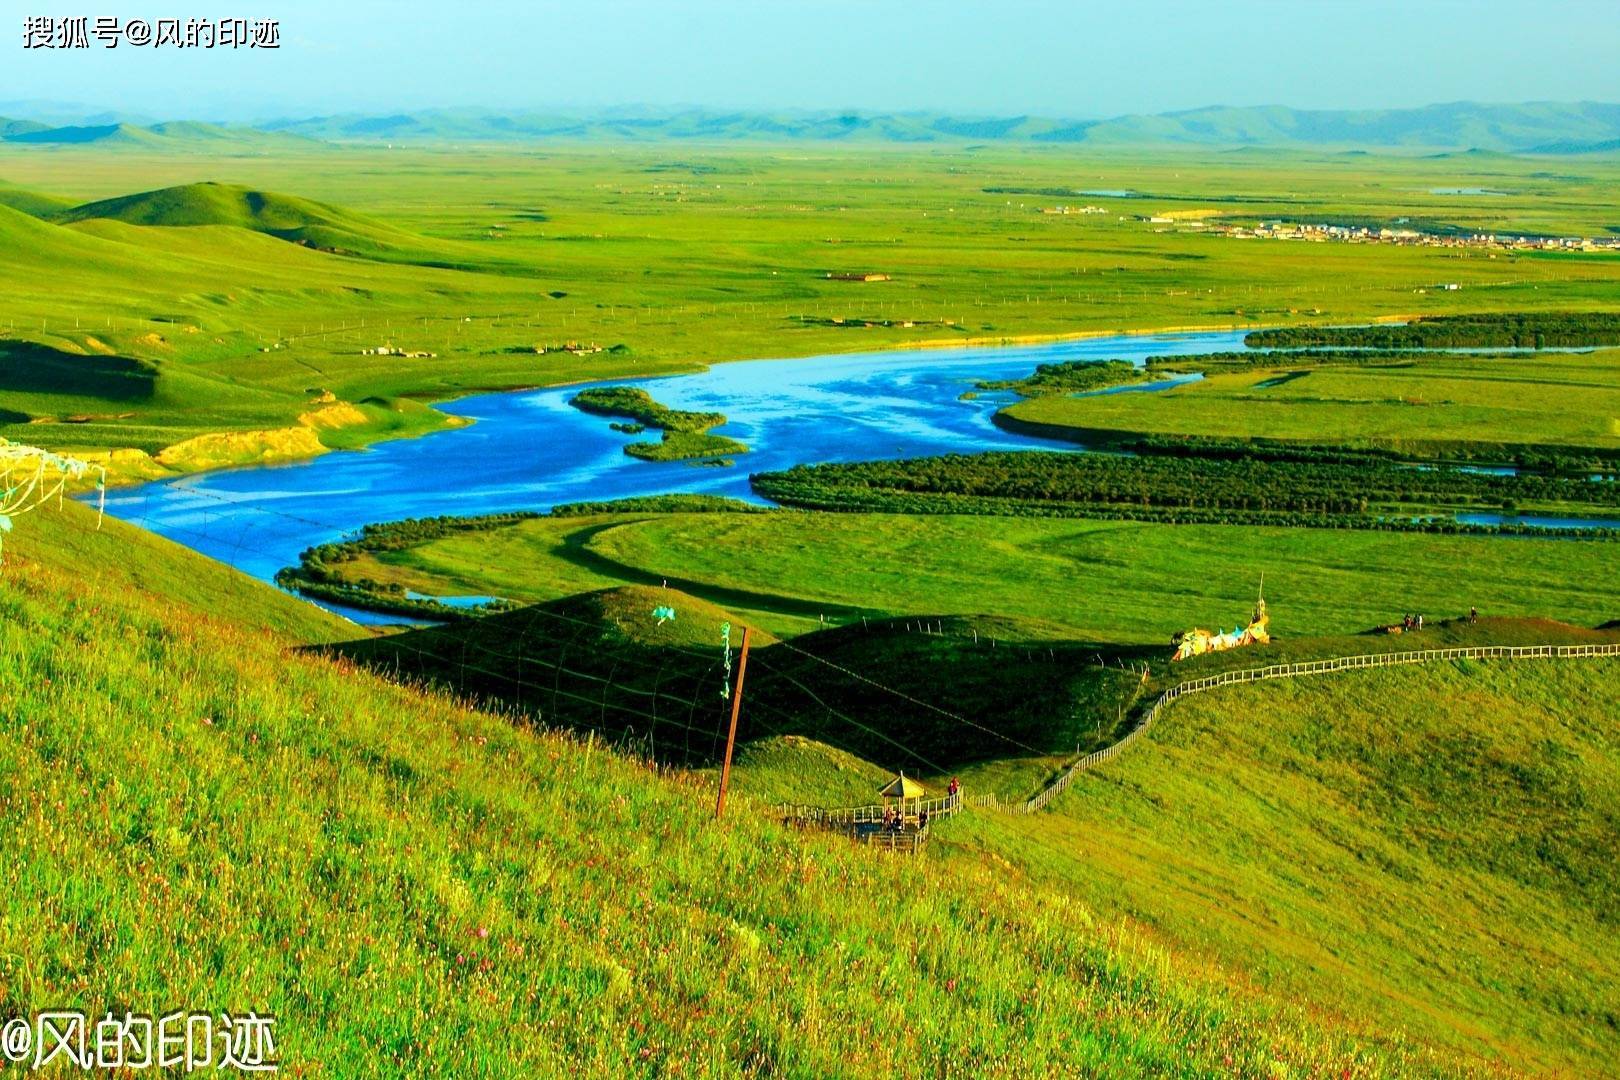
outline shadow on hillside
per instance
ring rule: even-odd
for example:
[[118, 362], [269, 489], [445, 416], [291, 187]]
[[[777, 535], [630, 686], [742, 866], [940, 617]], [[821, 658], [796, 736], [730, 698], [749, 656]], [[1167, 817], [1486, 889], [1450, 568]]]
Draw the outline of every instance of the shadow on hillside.
[[154, 393], [157, 372], [149, 366], [129, 357], [72, 354], [33, 342], [0, 341], [0, 393], [39, 394], [57, 394], [124, 402], [150, 399]]
[[[1103, 664], [1096, 644], [1008, 639], [1015, 621], [943, 617], [863, 621], [752, 649], [738, 740], [799, 734], [890, 768], [940, 773], [985, 760], [1065, 755], [1107, 743], [1141, 687], [1140, 673], [1116, 655]], [[430, 685], [537, 725], [590, 732], [669, 764], [709, 764], [723, 751], [729, 704], [722, 692], [729, 682], [721, 649], [637, 641], [548, 604], [321, 649], [406, 683]]]

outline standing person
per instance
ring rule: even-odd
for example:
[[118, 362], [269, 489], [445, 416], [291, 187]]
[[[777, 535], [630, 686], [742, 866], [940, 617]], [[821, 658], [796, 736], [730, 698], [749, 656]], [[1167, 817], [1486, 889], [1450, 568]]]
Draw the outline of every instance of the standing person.
[[1423, 629], [1424, 621], [1423, 615], [1420, 612], [1416, 617], [1416, 628], [1421, 631]]
[[918, 830], [923, 831], [927, 829], [929, 815], [927, 809], [920, 809], [918, 817]]
[[1471, 605], [1469, 613], [1469, 624], [1473, 625], [1477, 623], [1477, 607]]
[[957, 778], [953, 776], [948, 787], [949, 802], [953, 808], [956, 806], [959, 794], [959, 782]]

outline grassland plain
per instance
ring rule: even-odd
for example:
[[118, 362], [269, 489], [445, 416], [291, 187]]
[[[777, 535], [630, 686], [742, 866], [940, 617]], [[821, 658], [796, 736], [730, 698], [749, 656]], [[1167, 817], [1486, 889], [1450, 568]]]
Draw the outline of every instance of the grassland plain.
[[[59, 201], [121, 200], [65, 225], [0, 206], [0, 283], [9, 298], [3, 328], [12, 341], [46, 346], [71, 359], [111, 355], [143, 365], [149, 394], [83, 392], [63, 403], [37, 384], [6, 386], [0, 407], [36, 422], [15, 430], [60, 448], [158, 447], [217, 430], [280, 431], [297, 424], [316, 390], [352, 403], [684, 370], [715, 360], [1122, 329], [1353, 321], [1423, 312], [1613, 308], [1620, 260], [1600, 254], [1525, 255], [1456, 249], [1234, 240], [1138, 219], [1163, 209], [1256, 217], [1437, 217], [1466, 229], [1598, 233], [1616, 220], [1614, 162], [1455, 156], [1432, 158], [1276, 153], [1133, 153], [951, 148], [896, 150], [662, 148], [332, 148], [275, 155], [187, 155], [0, 146], [0, 177], [42, 197], [9, 201], [51, 218]], [[382, 262], [306, 248], [255, 228], [291, 235], [322, 228], [364, 235], [411, 261]], [[237, 186], [221, 208], [218, 188], [194, 187], [171, 199], [128, 195], [206, 180]], [[1430, 187], [1474, 183], [1510, 194], [1484, 199], [1429, 194]], [[1044, 215], [1041, 206], [1084, 200], [1105, 205], [1101, 215]], [[606, 349], [584, 355], [531, 347], [572, 341]], [[873, 270], [889, 280], [837, 281], [832, 275]], [[363, 354], [381, 344], [433, 357]], [[243, 211], [259, 192], [273, 221]], [[219, 221], [165, 227], [121, 221]], [[377, 436], [369, 425], [353, 426], [351, 442]], [[1117, 189], [1140, 193], [1130, 199], [1082, 193]], [[1069, 189], [1073, 197], [1013, 193]]]
[[[157, 540], [146, 543], [170, 568], [133, 589], [122, 565], [88, 576], [83, 565], [116, 563], [129, 538], [85, 529], [88, 513], [74, 509], [23, 537], [0, 578], [0, 726], [0, 821], [11, 856], [0, 865], [7, 910], [0, 927], [0, 1004], [10, 1016], [43, 1008], [253, 1007], [275, 1013], [284, 1072], [336, 1076], [735, 1075], [1461, 1076], [1497, 1071], [1469, 1051], [1417, 1043], [1362, 1016], [1279, 995], [1199, 955], [1187, 961], [1156, 939], [967, 844], [941, 846], [938, 860], [877, 860], [839, 840], [786, 831], [739, 791], [726, 827], [713, 825], [706, 778], [662, 770], [288, 649], [300, 637], [239, 627], [213, 613], [200, 581], [224, 576], [289, 627], [311, 617], [304, 606]], [[52, 546], [59, 530], [82, 530], [73, 559]]]
[[[518, 1075], [559, 1071], [726, 1074], [1442, 1075], [1600, 1069], [1612, 1056], [1611, 869], [1597, 865], [1593, 838], [1613, 833], [1602, 727], [1572, 735], [1542, 719], [1561, 697], [1613, 715], [1613, 684], [1557, 666], [1521, 687], [1469, 669], [1444, 729], [1394, 725], [1431, 700], [1397, 679], [1300, 712], [1345, 720], [1343, 733], [1242, 724], [1254, 746], [1223, 742], [1260, 701], [1203, 722], [1213, 733], [1162, 787], [1152, 772], [1131, 801], [1076, 808], [1088, 780], [1038, 821], [972, 815], [944, 826], [926, 860], [898, 865], [776, 827], [743, 790], [732, 833], [707, 825], [708, 776], [662, 771], [287, 648], [336, 636], [332, 620], [126, 529], [62, 540], [43, 525], [2, 572], [3, 820], [23, 856], [2, 868], [11, 905], [0, 929], [0, 1004], [8, 1013], [65, 1004], [232, 1002], [278, 1012], [286, 1053], [332, 1074]], [[0, 208], [0, 285], [8, 289], [6, 433], [69, 448], [192, 448], [179, 467], [227, 462], [235, 452], [196, 437], [306, 429], [325, 447], [434, 424], [418, 401], [468, 390], [679, 370], [716, 359], [1170, 325], [1339, 322], [1428, 311], [1614, 308], [1620, 263], [1610, 257], [1238, 241], [1135, 220], [1163, 206], [1291, 217], [1439, 212], [1466, 228], [1595, 233], [1616, 219], [1613, 163], [1260, 155], [1102, 157], [1034, 152], [773, 152], [548, 150], [361, 150], [207, 159], [3, 147], [0, 174], [38, 192]], [[427, 587], [530, 599], [664, 579], [784, 635], [866, 614], [1016, 612], [1098, 642], [1163, 643], [1171, 631], [1245, 615], [1261, 569], [1283, 635], [1363, 628], [1408, 611], [1550, 613], [1590, 625], [1616, 616], [1607, 545], [1208, 527], [782, 513], [552, 518], [375, 557], [370, 570]], [[61, 225], [51, 207], [197, 181], [198, 175], [311, 200], [418, 238], [397, 250], [465, 255], [382, 261], [318, 251], [235, 222], [164, 227], [99, 216]], [[805, 777], [868, 785], [873, 767], [796, 735], [752, 746], [746, 765], [763, 796], [784, 790], [794, 761], [820, 761]], [[1085, 866], [1087, 811], [1122, 836], [1151, 808], [1163, 817]], [[1524, 963], [1480, 956], [1491, 933], [1522, 939], [1556, 922]], [[1511, 195], [1484, 202], [1424, 194], [1463, 175]], [[1105, 215], [1040, 215], [1056, 199], [1108, 202]], [[1154, 895], [1153, 845], [1186, 847]], [[1479, 764], [1481, 787], [1459, 794], [1442, 764]], [[367, 420], [324, 427], [305, 414], [353, 407]], [[1478, 838], [1500, 819], [1508, 790], [1520, 831]], [[1533, 969], [1550, 956], [1571, 958], [1568, 984]], [[1238, 909], [1219, 923], [1193, 898], [1215, 894]], [[535, 352], [536, 344], [573, 341], [625, 349]], [[1175, 805], [1180, 784], [1207, 786], [1208, 803]], [[68, 396], [41, 369], [90, 380]], [[1195, 767], [1223, 753], [1239, 767], [1207, 776]], [[1360, 926], [1361, 893], [1389, 924]], [[890, 281], [835, 281], [829, 274], [871, 270]], [[1570, 767], [1549, 776], [1526, 746]], [[366, 354], [381, 343], [433, 357]], [[281, 443], [247, 437], [248, 460]], [[1407, 926], [1416, 957], [1395, 957]], [[1009, 762], [1003, 780], [1042, 771]]]
[[1620, 584], [1611, 543], [1566, 540], [960, 516], [777, 512], [760, 514], [628, 514], [532, 519], [477, 535], [454, 536], [340, 565], [345, 577], [392, 581], [428, 595], [495, 595], [532, 602], [620, 584], [669, 584], [739, 612], [777, 633], [794, 634], [830, 621], [912, 614], [998, 614], [1047, 621], [1096, 642], [1156, 643], [1193, 624], [1223, 626], [1248, 614], [1262, 572], [1278, 633], [1287, 636], [1354, 632], [1424, 610], [1433, 618], [1478, 608], [1488, 614], [1547, 615], [1589, 626], [1620, 617]]
[[1003, 410], [1014, 427], [1027, 426], [1101, 442], [1145, 435], [1203, 436], [1224, 439], [1270, 439], [1388, 449], [1427, 457], [1461, 453], [1510, 455], [1533, 444], [1562, 449], [1595, 448], [1610, 452], [1620, 450], [1620, 350], [1607, 349], [1589, 353], [1552, 353], [1514, 357], [1426, 359], [1410, 363], [1292, 368], [1285, 363], [1273, 368], [1208, 374], [1205, 378], [1151, 394], [1030, 397]]

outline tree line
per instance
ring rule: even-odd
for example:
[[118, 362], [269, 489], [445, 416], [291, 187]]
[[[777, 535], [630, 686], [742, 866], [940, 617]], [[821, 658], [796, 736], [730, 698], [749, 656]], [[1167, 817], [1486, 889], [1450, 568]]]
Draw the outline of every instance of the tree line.
[[1095, 453], [999, 452], [915, 459], [802, 466], [751, 477], [755, 491], [781, 504], [800, 508], [918, 513], [980, 513], [1028, 516], [1116, 516], [1140, 520], [1472, 531], [1512, 527], [1459, 525], [1450, 516], [1455, 507], [1516, 513], [1525, 504], [1595, 507], [1604, 510], [1620, 507], [1620, 486], [1582, 479], [1537, 475], [1501, 476], [1448, 467], [1414, 467], [1369, 456], [1260, 458], [1153, 454], [1138, 456]]
[[1357, 327], [1328, 327], [1306, 326], [1259, 330], [1246, 334], [1245, 344], [1253, 348], [1288, 348], [1318, 346], [1385, 349], [1582, 347], [1620, 344], [1620, 312], [1536, 312], [1457, 315], [1422, 317], [1408, 323]]

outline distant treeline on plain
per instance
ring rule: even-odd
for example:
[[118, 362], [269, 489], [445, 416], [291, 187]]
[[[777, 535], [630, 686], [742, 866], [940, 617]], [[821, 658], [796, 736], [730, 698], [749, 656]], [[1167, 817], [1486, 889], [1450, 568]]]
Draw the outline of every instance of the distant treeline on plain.
[[1386, 349], [1481, 348], [1560, 348], [1620, 345], [1620, 312], [1538, 312], [1437, 316], [1416, 319], [1404, 325], [1380, 325], [1360, 327], [1295, 327], [1253, 331], [1246, 336], [1245, 344], [1253, 348], [1321, 347]]

